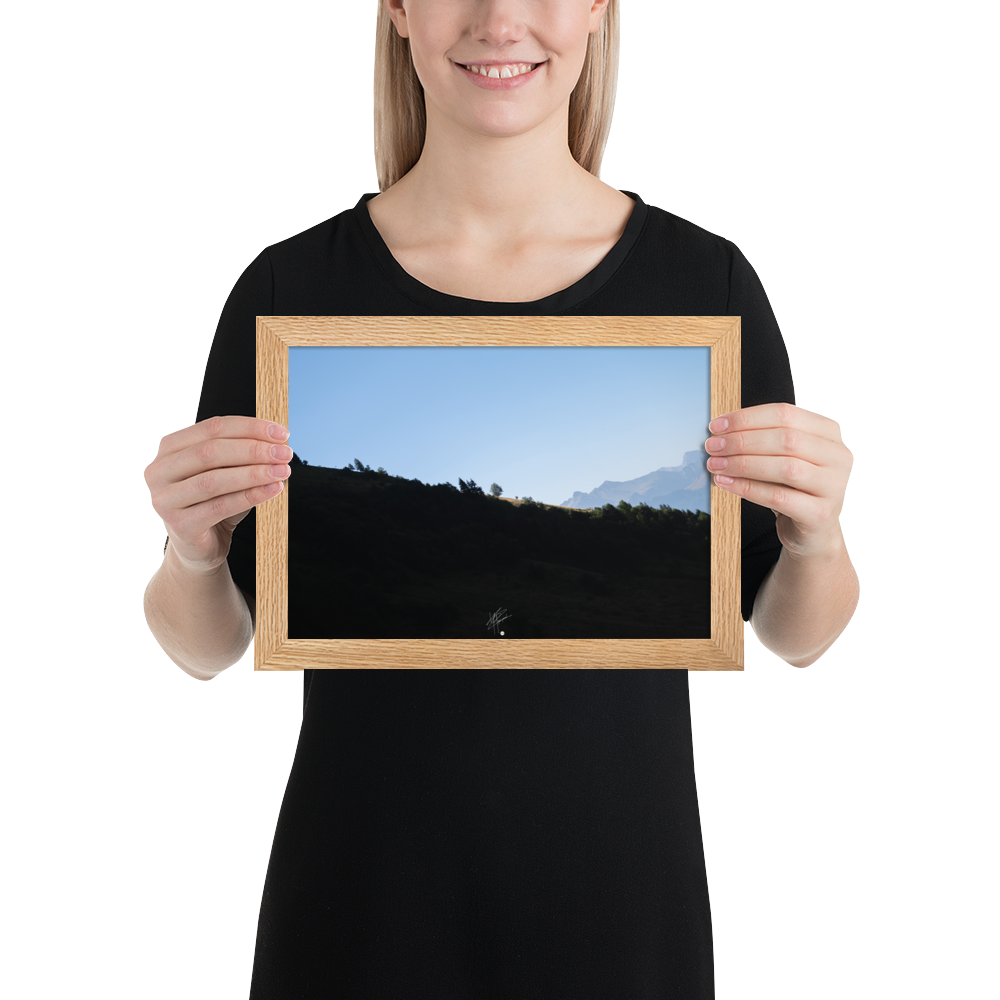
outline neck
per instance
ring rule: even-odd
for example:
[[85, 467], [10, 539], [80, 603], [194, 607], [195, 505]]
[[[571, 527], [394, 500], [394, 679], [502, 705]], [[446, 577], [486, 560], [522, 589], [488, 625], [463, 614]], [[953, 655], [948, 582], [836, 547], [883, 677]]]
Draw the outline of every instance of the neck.
[[556, 205], [565, 209], [584, 197], [596, 179], [575, 161], [568, 147], [568, 107], [524, 134], [499, 137], [470, 132], [434, 113], [430, 105], [425, 140], [419, 161], [392, 189], [425, 217], [428, 230], [448, 232], [453, 240], [490, 238], [493, 243], [505, 240], [517, 242], [544, 228]]

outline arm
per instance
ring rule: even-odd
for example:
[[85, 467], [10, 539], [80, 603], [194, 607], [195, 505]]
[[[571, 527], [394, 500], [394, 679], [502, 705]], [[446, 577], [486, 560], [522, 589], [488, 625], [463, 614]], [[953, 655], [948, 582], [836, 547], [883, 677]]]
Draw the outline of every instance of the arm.
[[200, 570], [186, 566], [179, 558], [174, 547], [168, 543], [163, 562], [148, 584], [144, 597], [145, 617], [152, 633], [171, 660], [192, 677], [202, 680], [209, 680], [242, 658], [254, 634], [253, 599], [240, 590], [233, 581], [226, 561], [212, 570]]
[[859, 581], [848, 554], [838, 522], [837, 535], [828, 551], [800, 557], [784, 547], [778, 561], [762, 582], [754, 603], [751, 625], [761, 643], [793, 666], [804, 667], [816, 661], [834, 642], [850, 621], [858, 602]]

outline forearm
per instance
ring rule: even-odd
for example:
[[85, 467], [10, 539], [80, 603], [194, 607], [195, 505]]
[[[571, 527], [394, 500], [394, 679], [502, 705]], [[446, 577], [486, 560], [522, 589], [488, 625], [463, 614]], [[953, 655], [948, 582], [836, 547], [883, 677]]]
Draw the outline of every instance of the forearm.
[[805, 556], [795, 554], [787, 548], [783, 549], [778, 561], [761, 584], [755, 600], [751, 622], [758, 639], [773, 652], [794, 666], [803, 667], [812, 664], [831, 646], [850, 621], [858, 602], [859, 582], [838, 526], [834, 540], [824, 553]]
[[253, 637], [254, 628], [251, 613], [241, 592], [233, 581], [226, 561], [208, 574], [188, 569], [177, 557], [172, 547], [168, 545], [163, 562], [148, 584], [144, 598], [146, 620], [154, 636], [168, 656], [186, 672], [197, 679], [208, 680], [241, 659]]

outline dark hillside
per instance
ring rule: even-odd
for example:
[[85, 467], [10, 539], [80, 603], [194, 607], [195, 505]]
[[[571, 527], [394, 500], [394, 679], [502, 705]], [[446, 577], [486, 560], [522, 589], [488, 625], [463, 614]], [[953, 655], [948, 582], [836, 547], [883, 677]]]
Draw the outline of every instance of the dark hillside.
[[448, 485], [432, 486], [382, 473], [349, 471], [297, 464], [289, 486], [289, 635], [293, 638], [490, 638], [495, 632], [487, 627], [488, 616], [502, 607], [510, 617], [501, 625], [506, 638], [704, 638], [710, 635], [709, 556], [709, 515], [620, 503], [590, 512], [524, 502], [517, 505], [486, 495], [463, 493]]

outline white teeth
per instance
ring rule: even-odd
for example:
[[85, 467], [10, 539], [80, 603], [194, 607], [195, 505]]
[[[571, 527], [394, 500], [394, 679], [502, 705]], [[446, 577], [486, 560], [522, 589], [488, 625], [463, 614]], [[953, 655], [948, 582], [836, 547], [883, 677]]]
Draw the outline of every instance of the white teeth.
[[513, 64], [500, 69], [496, 66], [485, 67], [472, 64], [464, 66], [466, 69], [494, 79], [513, 77], [531, 71], [538, 64]]

